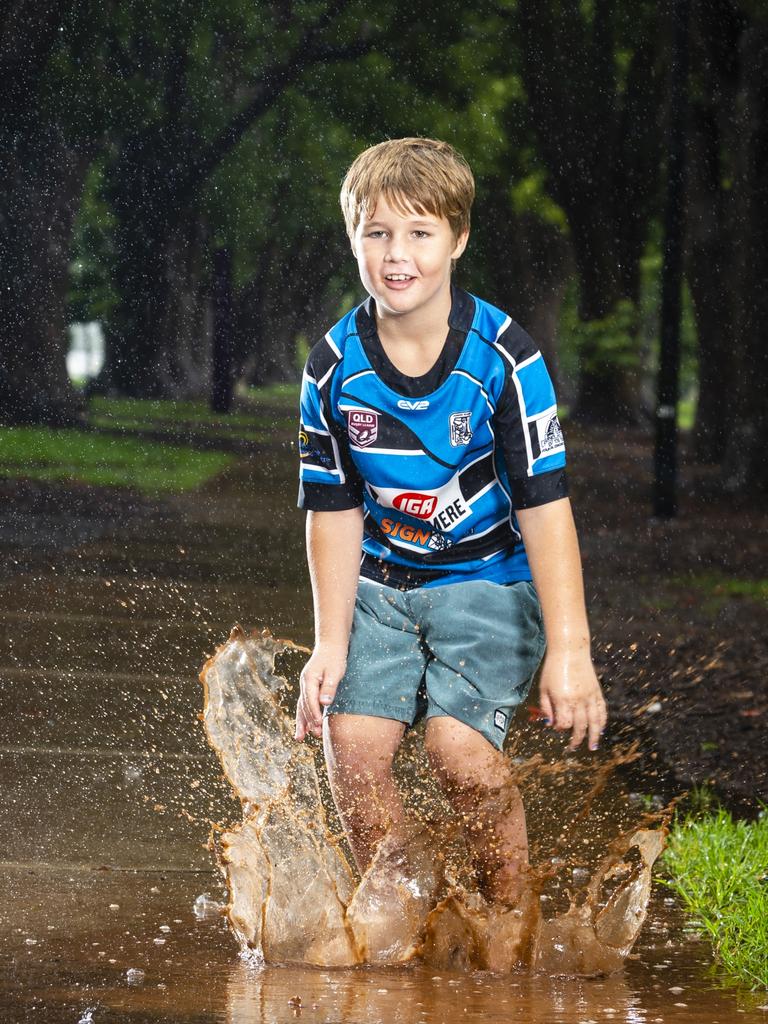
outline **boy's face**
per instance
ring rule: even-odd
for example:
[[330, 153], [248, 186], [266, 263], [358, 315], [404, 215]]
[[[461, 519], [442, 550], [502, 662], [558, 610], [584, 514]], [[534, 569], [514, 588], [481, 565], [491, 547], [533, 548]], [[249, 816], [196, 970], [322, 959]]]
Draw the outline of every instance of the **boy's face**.
[[450, 291], [451, 260], [458, 258], [466, 246], [468, 231], [456, 238], [447, 219], [409, 209], [406, 214], [397, 210], [381, 195], [375, 209], [361, 219], [352, 241], [362, 283], [375, 300], [379, 314], [401, 316], [419, 311], [426, 313], [431, 304], [442, 300]]

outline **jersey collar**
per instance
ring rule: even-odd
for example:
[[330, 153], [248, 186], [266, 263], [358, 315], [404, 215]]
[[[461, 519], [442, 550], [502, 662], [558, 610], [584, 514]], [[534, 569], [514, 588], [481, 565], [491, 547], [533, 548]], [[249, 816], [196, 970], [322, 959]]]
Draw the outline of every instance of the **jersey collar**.
[[452, 288], [452, 303], [449, 319], [449, 328], [444, 346], [433, 367], [421, 377], [410, 377], [403, 374], [392, 364], [384, 351], [378, 335], [372, 296], [359, 306], [356, 313], [356, 324], [362, 348], [371, 366], [382, 381], [397, 393], [410, 398], [420, 398], [437, 390], [452, 372], [460, 356], [474, 318], [475, 301], [470, 294], [459, 289]]

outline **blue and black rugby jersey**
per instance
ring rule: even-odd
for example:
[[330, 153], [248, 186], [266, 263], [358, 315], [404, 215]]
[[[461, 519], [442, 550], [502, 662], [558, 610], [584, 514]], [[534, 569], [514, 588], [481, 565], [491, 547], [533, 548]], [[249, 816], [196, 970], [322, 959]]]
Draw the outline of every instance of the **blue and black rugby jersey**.
[[537, 506], [566, 496], [565, 451], [553, 386], [541, 355], [531, 337], [505, 313], [467, 293], [454, 288], [447, 341], [436, 364], [422, 377], [409, 377], [399, 372], [387, 357], [377, 333], [372, 298], [343, 317], [310, 352], [303, 379], [301, 402], [299, 507], [322, 512], [365, 506], [362, 576], [404, 589], [477, 579], [501, 583], [532, 579], [514, 510]]

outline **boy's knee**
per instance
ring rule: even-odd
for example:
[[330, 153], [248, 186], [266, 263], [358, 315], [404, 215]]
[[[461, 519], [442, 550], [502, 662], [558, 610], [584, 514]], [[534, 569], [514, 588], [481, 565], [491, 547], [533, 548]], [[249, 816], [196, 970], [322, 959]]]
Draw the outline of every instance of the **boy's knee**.
[[442, 717], [436, 717], [429, 720], [425, 737], [425, 747], [432, 766], [445, 783], [454, 788], [486, 789], [498, 787], [509, 780], [509, 772], [502, 755], [491, 746], [480, 733], [468, 726], [453, 719]]
[[399, 723], [387, 723], [391, 728], [382, 730], [385, 735], [373, 738], [367, 723], [351, 722], [347, 720], [350, 716], [332, 716], [326, 719], [327, 739], [327, 753], [330, 766], [334, 772], [342, 772], [346, 777], [357, 779], [362, 782], [378, 782], [388, 780], [391, 776], [394, 758], [399, 744], [399, 728], [391, 729], [392, 724], [399, 727]]

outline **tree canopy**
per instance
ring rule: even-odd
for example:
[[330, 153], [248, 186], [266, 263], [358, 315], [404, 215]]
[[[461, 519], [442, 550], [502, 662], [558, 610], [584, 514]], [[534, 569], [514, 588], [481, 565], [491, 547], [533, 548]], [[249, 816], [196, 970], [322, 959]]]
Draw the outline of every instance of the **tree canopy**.
[[[658, 253], [665, 178], [664, 134], [668, 116], [669, 8], [646, 0], [503, 0], [449, 5], [427, 0], [414, 10], [374, 6], [364, 0], [283, 0], [263, 5], [234, 0], [126, 0], [122, 3], [10, 1], [0, 15], [0, 65], [8, 88], [0, 119], [5, 189], [0, 205], [0, 254], [3, 266], [0, 403], [5, 422], [76, 423], [82, 401], [65, 374], [68, 320], [100, 319], [107, 337], [107, 361], [96, 388], [120, 395], [183, 398], [206, 396], [211, 390], [214, 253], [224, 251], [232, 261], [233, 356], [238, 374], [257, 382], [295, 377], [301, 350], [359, 291], [336, 201], [345, 166], [368, 144], [399, 135], [430, 135], [451, 141], [468, 157], [479, 181], [472, 240], [457, 280], [510, 310], [537, 338], [554, 368], [560, 367], [573, 416], [608, 424], [648, 418], [654, 401], [647, 381], [656, 331], [648, 322], [648, 268]], [[697, 450], [703, 460], [722, 461], [729, 487], [764, 489], [766, 416], [758, 385], [767, 375], [763, 279], [768, 265], [768, 117], [768, 21], [760, 3], [694, 0], [687, 136], [686, 277], [694, 337], [689, 347], [698, 387]]]

